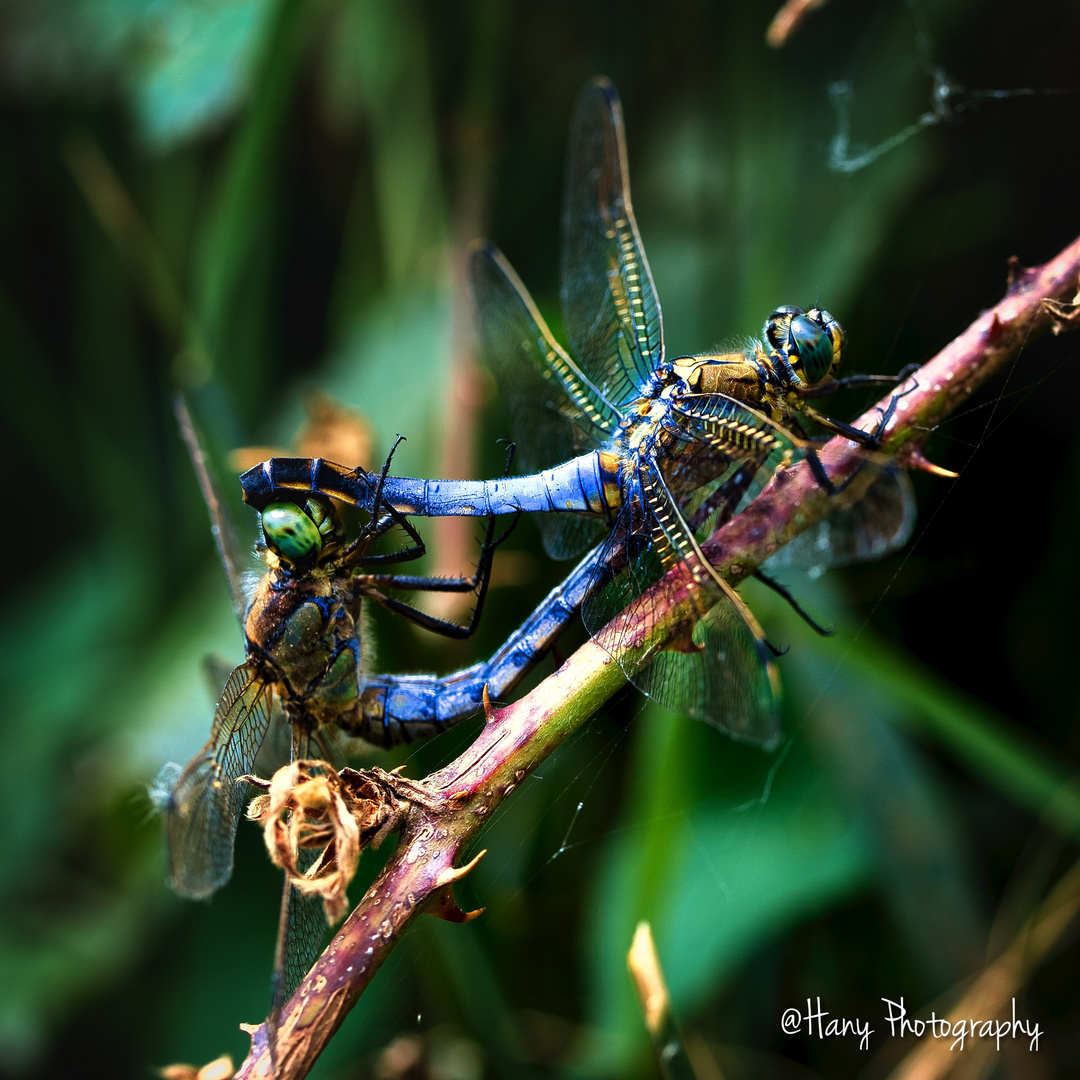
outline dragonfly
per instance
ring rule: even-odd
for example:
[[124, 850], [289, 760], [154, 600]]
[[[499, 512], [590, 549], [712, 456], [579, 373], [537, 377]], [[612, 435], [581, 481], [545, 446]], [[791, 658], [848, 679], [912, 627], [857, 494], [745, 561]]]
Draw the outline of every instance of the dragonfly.
[[[423, 555], [423, 540], [409, 521], [377, 497], [366, 520], [350, 540], [340, 508], [323, 493], [307, 493], [300, 499], [278, 497], [260, 507], [261, 540], [258, 550], [267, 570], [252, 589], [244, 591], [238, 545], [186, 405], [178, 403], [180, 423], [210, 515], [219, 554], [244, 631], [246, 660], [228, 676], [216, 707], [208, 741], [184, 768], [169, 764], [154, 783], [155, 799], [164, 809], [171, 888], [194, 900], [210, 896], [231, 877], [235, 835], [248, 788], [241, 778], [254, 772], [255, 760], [277, 709], [290, 724], [292, 757], [334, 757], [325, 736], [335, 729], [385, 747], [434, 735], [478, 712], [486, 693], [497, 699], [508, 693], [574, 619], [591, 577], [588, 559], [561, 583], [490, 659], [446, 676], [369, 674], [365, 669], [361, 606], [368, 600], [435, 632], [457, 638], [469, 637], [480, 619], [495, 550], [511, 531], [496, 537], [490, 516], [474, 574], [452, 579], [372, 572]], [[286, 990], [296, 987], [320, 948], [327, 926], [316, 903], [295, 900], [286, 892], [281, 935], [277, 952]], [[467, 626], [439, 620], [391, 595], [394, 590], [474, 592], [477, 600]], [[371, 549], [395, 528], [405, 530], [409, 546], [380, 554]]]
[[866, 467], [877, 470], [869, 498], [853, 515], [832, 515], [813, 533], [794, 540], [820, 566], [877, 555], [906, 541], [912, 519], [910, 488], [903, 473], [875, 462], [873, 454], [897, 400], [895, 395], [874, 431], [862, 431], [819, 413], [809, 402], [843, 386], [898, 379], [873, 376], [838, 377], [846, 339], [839, 322], [821, 308], [778, 307], [766, 321], [761, 339], [736, 352], [670, 358], [665, 354], [661, 308], [631, 206], [622, 106], [610, 81], [596, 78], [579, 96], [571, 124], [564, 208], [561, 299], [572, 352], [559, 345], [524, 286], [502, 254], [485, 241], [473, 246], [468, 273], [478, 313], [482, 347], [506, 401], [525, 474], [491, 481], [428, 480], [378, 476], [319, 459], [270, 459], [240, 477], [245, 499], [258, 506], [281, 492], [323, 492], [365, 508], [377, 494], [402, 514], [434, 516], [538, 512], [548, 554], [571, 557], [606, 535], [591, 559], [592, 577], [581, 607], [586, 629], [594, 635], [622, 610], [632, 626], [651, 602], [648, 587], [681, 562], [693, 581], [689, 634], [641, 670], [623, 668], [637, 687], [677, 713], [704, 720], [741, 739], [770, 747], [777, 742], [779, 681], [772, 649], [749, 607], [702, 553], [701, 539], [733, 515], [775, 471], [805, 461], [826, 491], [838, 492], [802, 427], [805, 418], [866, 448]]
[[[242, 611], [246, 660], [226, 678], [206, 745], [184, 768], [171, 792], [166, 818], [172, 888], [193, 899], [207, 896], [227, 881], [232, 871], [233, 841], [245, 790], [236, 778], [249, 772], [269, 728], [275, 700], [279, 702], [291, 729], [294, 755], [303, 756], [308, 743], [319, 740], [325, 727], [335, 725], [348, 733], [390, 745], [416, 737], [419, 725], [437, 728], [427, 717], [396, 714], [365, 698], [362, 687], [363, 657], [360, 622], [362, 602], [370, 600], [441, 634], [462, 638], [472, 633], [482, 609], [495, 544], [491, 518], [474, 576], [465, 578], [435, 579], [370, 572], [387, 565], [412, 560], [424, 554], [424, 542], [410, 522], [375, 498], [370, 518], [350, 541], [342, 516], [329, 498], [313, 493], [300, 503], [278, 500], [264, 507], [260, 516], [262, 539], [260, 553], [267, 569], [249, 598], [234, 584], [234, 601]], [[394, 589], [474, 591], [477, 597], [472, 620], [464, 626], [439, 620], [389, 594]], [[391, 552], [375, 553], [371, 547], [399, 525], [411, 540], [407, 547]], [[230, 565], [226, 572], [232, 583], [240, 577]], [[210, 506], [221, 506], [215, 495]]]

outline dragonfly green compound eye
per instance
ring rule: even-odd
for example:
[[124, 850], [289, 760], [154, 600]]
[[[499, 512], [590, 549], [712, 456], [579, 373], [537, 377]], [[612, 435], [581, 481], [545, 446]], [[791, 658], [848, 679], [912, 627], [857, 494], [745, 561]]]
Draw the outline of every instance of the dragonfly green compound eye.
[[813, 386], [823, 381], [839, 366], [844, 339], [843, 332], [836, 320], [824, 310], [815, 308], [808, 311], [792, 306], [777, 308], [769, 317], [764, 326], [763, 338], [767, 346], [777, 351], [790, 366], [794, 374], [808, 386]]
[[289, 562], [298, 563], [320, 553], [322, 546], [322, 538], [316, 524], [295, 504], [286, 502], [270, 503], [262, 512], [262, 526], [267, 543], [276, 553]]
[[788, 331], [792, 362], [797, 357], [801, 363], [805, 380], [808, 384], [813, 385], [824, 379], [828, 374], [833, 361], [833, 344], [821, 325], [805, 314], [792, 318]]

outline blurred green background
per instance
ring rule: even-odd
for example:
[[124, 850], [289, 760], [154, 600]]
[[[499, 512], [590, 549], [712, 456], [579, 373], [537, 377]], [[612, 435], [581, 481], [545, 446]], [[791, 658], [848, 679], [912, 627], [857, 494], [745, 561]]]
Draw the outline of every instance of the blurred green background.
[[[242, 646], [191, 469], [177, 436], [170, 395], [184, 386], [216, 455], [242, 445], [289, 445], [313, 388], [361, 409], [374, 425], [376, 459], [404, 432], [397, 468], [432, 475], [499, 472], [508, 428], [489, 379], [474, 370], [461, 276], [462, 245], [482, 233], [500, 245], [557, 328], [558, 233], [565, 134], [574, 97], [590, 75], [608, 73], [623, 94], [635, 206], [663, 306], [670, 353], [701, 351], [749, 333], [780, 303], [825, 304], [849, 330], [849, 370], [890, 371], [927, 358], [1003, 293], [1007, 257], [1041, 263], [1077, 235], [1077, 6], [1057, 0], [1019, 9], [1004, 1], [830, 3], [780, 52], [763, 44], [775, 3], [437, 3], [418, 0], [9, 0], [0, 7], [0, 326], [6, 514], [2, 620], [0, 1074], [147, 1076], [153, 1066], [246, 1051], [236, 1024], [264, 1016], [279, 887], [254, 828], [241, 826], [235, 880], [208, 904], [185, 903], [166, 891], [161, 832], [144, 791], [163, 760], [186, 761], [206, 737], [213, 706], [201, 662], [211, 652], [238, 662]], [[1068, 401], [1078, 341], [1041, 340], [930, 440], [930, 457], [962, 473], [956, 482], [917, 478], [921, 519], [909, 550], [878, 564], [788, 585], [838, 636], [818, 640], [761, 590], [746, 590], [773, 640], [785, 643], [785, 746], [768, 756], [624, 695], [565, 748], [501, 810], [482, 840], [491, 851], [463, 889], [463, 902], [488, 911], [465, 928], [424, 920], [395, 954], [318, 1065], [319, 1077], [655, 1076], [623, 960], [637, 919], [650, 917], [683, 1026], [730, 1077], [855, 1076], [912, 1046], [884, 1038], [882, 996], [927, 1009], [999, 950], [1077, 851], [1080, 804], [1066, 789], [1077, 764], [1077, 421]], [[449, 670], [489, 653], [558, 578], [529, 522], [520, 525], [476, 639], [453, 646], [378, 617], [372, 629], [379, 671]], [[999, 1075], [1080, 1075], [1078, 952], [1069, 936], [1021, 994], [1018, 1008], [1046, 1031], [1037, 1059], [1002, 1052]], [[901, 132], [930, 109], [936, 74], [955, 88], [948, 115], [856, 172], [828, 168], [838, 121], [828, 87], [848, 81], [852, 154]], [[872, 1020], [872, 1046], [780, 1033], [781, 1011], [818, 995], [831, 1014]], [[474, 723], [389, 760], [417, 776], [449, 759], [476, 728]], [[475, 552], [471, 536], [430, 525], [425, 535], [460, 570]], [[832, 407], [853, 416], [867, 403], [853, 394]], [[370, 879], [384, 853], [367, 853], [360, 874]], [[962, 90], [1031, 91], [994, 98]]]

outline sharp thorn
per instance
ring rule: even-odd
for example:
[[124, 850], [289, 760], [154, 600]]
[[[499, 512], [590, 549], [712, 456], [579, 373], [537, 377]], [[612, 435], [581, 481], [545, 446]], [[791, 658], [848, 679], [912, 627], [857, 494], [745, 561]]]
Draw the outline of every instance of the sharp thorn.
[[958, 478], [959, 473], [934, 464], [924, 457], [920, 451], [914, 451], [904, 464], [911, 468], [920, 470], [939, 477], [951, 479]]
[[492, 705], [489, 695], [487, 683], [485, 684], [482, 691], [482, 704], [485, 717], [485, 724], [492, 724], [497, 722], [503, 711]]
[[457, 903], [453, 893], [453, 884], [468, 874], [486, 853], [484, 848], [468, 864], [459, 868], [450, 867], [443, 870], [436, 880], [436, 886], [432, 894], [432, 902], [426, 913], [451, 922], [462, 923], [471, 921], [484, 912], [484, 907], [465, 912]]
[[436, 881], [436, 888], [448, 886], [460, 880], [473, 870], [480, 860], [486, 853], [488, 849], [483, 849], [468, 863], [459, 868], [450, 867], [441, 871]]

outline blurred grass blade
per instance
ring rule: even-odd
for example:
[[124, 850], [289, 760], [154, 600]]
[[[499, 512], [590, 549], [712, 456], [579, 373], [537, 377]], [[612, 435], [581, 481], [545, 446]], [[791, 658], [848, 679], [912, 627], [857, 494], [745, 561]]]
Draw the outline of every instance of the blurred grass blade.
[[670, 998], [653, 939], [650, 924], [645, 920], [638, 924], [627, 958], [627, 964], [639, 998], [646, 1028], [652, 1041], [662, 1077], [666, 1080], [697, 1080], [688, 1058], [671, 1006]]
[[[956, 1004], [944, 1016], [951, 1027], [978, 1018], [983, 1024], [996, 1018], [1004, 1021], [1017, 994], [1035, 971], [1050, 955], [1073, 925], [1080, 911], [1080, 866], [1079, 862], [1073, 864], [1021, 930], [1005, 952], [978, 975]], [[962, 1055], [953, 1051], [955, 1040], [934, 1037], [929, 1032], [889, 1075], [889, 1080], [942, 1080], [950, 1075], [983, 1076], [993, 1071], [989, 1063], [1001, 1053], [998, 1043], [993, 1037], [972, 1038]], [[1021, 1048], [1026, 1049], [1027, 1034], [1023, 1034], [1018, 1041]], [[1017, 1008], [1016, 1016], [1019, 1023], [1028, 1021]], [[1027, 1027], [1036, 1027], [1033, 1020]]]
[[266, 287], [266, 277], [259, 267], [270, 263], [268, 247], [279, 224], [272, 211], [281, 170], [276, 161], [307, 37], [305, 31], [320, 3], [303, 0], [280, 0], [269, 30], [253, 88], [251, 110], [231, 146], [212, 207], [204, 218], [197, 255], [195, 278], [196, 297], [195, 314], [211, 355], [204, 360], [212, 369], [216, 367], [225, 378], [237, 404], [245, 403], [252, 390], [266, 381], [254, 378], [266, 358], [236, 312], [245, 300], [256, 302], [259, 289]]
[[1053, 759], [1027, 735], [1009, 729], [1006, 723], [912, 659], [905, 659], [897, 651], [871, 641], [864, 634], [851, 654], [852, 663], [879, 694], [892, 700], [901, 720], [915, 730], [935, 737], [978, 775], [1030, 812], [1044, 816], [1048, 824], [1064, 834], [1080, 841], [1080, 797], [1074, 769]]

